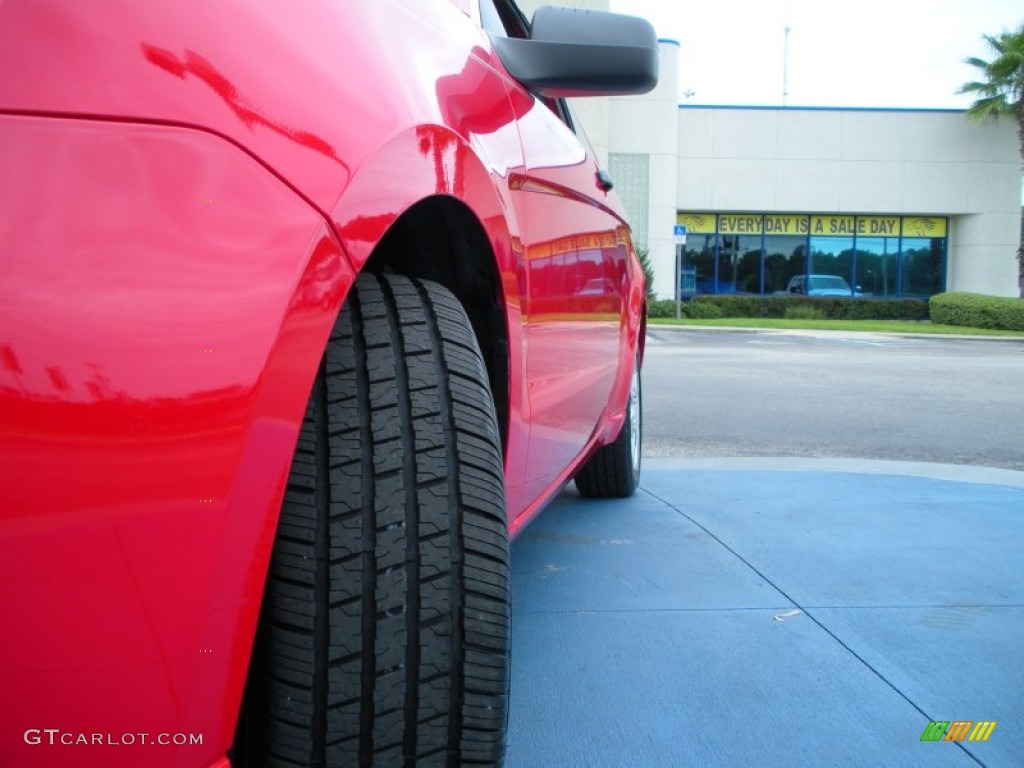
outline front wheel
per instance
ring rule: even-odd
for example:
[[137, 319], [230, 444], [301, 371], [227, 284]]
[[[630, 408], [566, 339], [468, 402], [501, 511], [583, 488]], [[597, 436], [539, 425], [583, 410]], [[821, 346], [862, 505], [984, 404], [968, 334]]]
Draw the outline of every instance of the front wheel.
[[619, 435], [614, 442], [599, 449], [578, 472], [574, 479], [578, 490], [584, 497], [603, 498], [623, 498], [631, 496], [638, 486], [640, 477], [642, 438], [642, 393], [639, 360], [635, 360], [633, 369], [625, 421]]
[[507, 718], [509, 611], [507, 526], [500, 441], [486, 371], [468, 320], [457, 300], [440, 285], [399, 276], [361, 275], [348, 298], [332, 334], [306, 411], [280, 517], [236, 743], [237, 766], [500, 766]]

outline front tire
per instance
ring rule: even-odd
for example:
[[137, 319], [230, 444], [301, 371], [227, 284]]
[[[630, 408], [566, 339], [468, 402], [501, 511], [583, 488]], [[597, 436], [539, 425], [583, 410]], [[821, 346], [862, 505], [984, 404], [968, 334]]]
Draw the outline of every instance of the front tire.
[[438, 284], [397, 276], [361, 275], [339, 315], [308, 405], [278, 526], [239, 732], [239, 756], [250, 766], [500, 766], [506, 728], [509, 645], [508, 543], [500, 440], [486, 373], [471, 327], [458, 301]]
[[639, 360], [635, 360], [633, 369], [625, 421], [619, 434], [614, 442], [599, 449], [576, 474], [574, 481], [582, 496], [594, 498], [624, 498], [633, 495], [639, 483], [641, 464], [642, 432], [642, 393]]

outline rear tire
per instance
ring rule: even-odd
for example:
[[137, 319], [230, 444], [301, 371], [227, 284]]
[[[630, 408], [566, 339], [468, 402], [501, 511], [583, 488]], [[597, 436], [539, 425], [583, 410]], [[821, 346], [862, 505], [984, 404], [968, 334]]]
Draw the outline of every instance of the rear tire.
[[509, 645], [508, 541], [500, 441], [485, 369], [470, 325], [458, 301], [438, 284], [398, 276], [360, 275], [336, 323], [307, 408], [280, 516], [237, 740], [239, 764], [263, 766], [494, 766], [502, 763], [506, 728]]
[[582, 496], [595, 498], [624, 498], [633, 495], [639, 483], [641, 464], [642, 430], [642, 394], [639, 359], [634, 364], [625, 420], [619, 435], [614, 442], [599, 449], [576, 474], [574, 481]]

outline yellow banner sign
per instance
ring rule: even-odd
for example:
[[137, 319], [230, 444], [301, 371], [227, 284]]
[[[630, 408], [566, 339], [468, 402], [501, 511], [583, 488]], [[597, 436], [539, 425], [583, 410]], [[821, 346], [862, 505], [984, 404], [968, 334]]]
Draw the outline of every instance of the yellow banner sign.
[[722, 234], [761, 234], [763, 230], [763, 216], [759, 215], [741, 214], [719, 214], [719, 232]]
[[576, 250], [576, 245], [575, 238], [571, 237], [564, 237], [550, 242], [551, 253], [554, 255], [572, 252]]
[[945, 218], [941, 217], [902, 217], [902, 233], [903, 237], [917, 237], [936, 238], [945, 237], [947, 233], [947, 223]]
[[832, 215], [819, 215], [811, 217], [811, 235], [828, 235], [837, 236], [854, 234], [855, 224], [855, 220], [853, 216]]
[[719, 234], [733, 235], [742, 234], [836, 236], [879, 237], [907, 237], [942, 238], [947, 236], [947, 219], [942, 217], [857, 216], [841, 215], [756, 214], [677, 213], [677, 223], [686, 225], [690, 234]]
[[893, 216], [862, 216], [857, 218], [856, 223], [856, 233], [858, 237], [898, 237], [900, 230], [900, 226], [899, 217]]
[[809, 217], [797, 215], [765, 215], [764, 220], [764, 232], [768, 235], [806, 235], [809, 231]]
[[716, 215], [709, 213], [677, 213], [677, 224], [686, 225], [688, 233], [697, 234], [714, 234], [716, 231]]
[[592, 250], [606, 248], [614, 248], [616, 245], [615, 234], [612, 232], [603, 232], [599, 233], [576, 234], [575, 243], [576, 250]]

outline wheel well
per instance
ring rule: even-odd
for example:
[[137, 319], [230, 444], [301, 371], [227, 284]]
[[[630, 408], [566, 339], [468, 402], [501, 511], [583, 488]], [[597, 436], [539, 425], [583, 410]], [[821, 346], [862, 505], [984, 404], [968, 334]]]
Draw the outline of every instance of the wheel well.
[[507, 321], [500, 279], [493, 251], [485, 231], [475, 215], [461, 202], [451, 197], [435, 196], [413, 205], [398, 218], [375, 248], [364, 269], [379, 273], [389, 272], [434, 281], [446, 287], [459, 301], [468, 316], [486, 365], [504, 451], [507, 447], [509, 408], [509, 349]]

